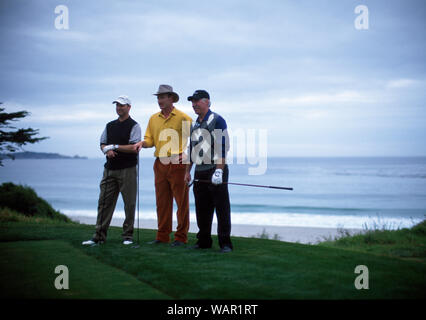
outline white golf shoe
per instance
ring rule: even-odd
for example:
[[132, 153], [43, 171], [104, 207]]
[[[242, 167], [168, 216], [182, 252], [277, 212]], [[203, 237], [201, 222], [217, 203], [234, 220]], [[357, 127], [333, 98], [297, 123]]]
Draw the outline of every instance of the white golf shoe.
[[96, 244], [96, 242], [92, 240], [87, 240], [89, 241], [84, 241], [83, 240], [82, 245], [92, 245]]
[[123, 243], [124, 245], [128, 245], [133, 244], [133, 241], [129, 240], [124, 240]]

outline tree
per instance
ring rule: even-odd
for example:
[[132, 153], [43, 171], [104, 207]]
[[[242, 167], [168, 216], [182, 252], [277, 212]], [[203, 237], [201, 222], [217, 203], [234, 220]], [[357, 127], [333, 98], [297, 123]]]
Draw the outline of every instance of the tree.
[[[29, 115], [29, 112], [25, 111], [21, 111], [10, 113], [4, 112], [5, 108], [0, 108], [0, 166], [3, 166], [2, 161], [4, 158], [4, 156], [14, 159], [12, 153], [20, 149], [27, 144], [32, 144], [48, 138], [49, 137], [35, 137], [39, 133], [37, 129], [28, 128], [24, 129], [18, 129], [15, 127], [10, 125], [10, 121], [16, 121]], [[2, 104], [0, 101], [0, 105]]]

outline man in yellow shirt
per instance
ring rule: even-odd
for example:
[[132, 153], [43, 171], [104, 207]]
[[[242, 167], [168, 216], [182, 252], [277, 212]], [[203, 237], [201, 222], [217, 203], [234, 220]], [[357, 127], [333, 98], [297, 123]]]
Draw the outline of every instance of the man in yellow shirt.
[[135, 149], [139, 151], [142, 148], [148, 148], [155, 147], [154, 155], [156, 159], [154, 163], [155, 186], [158, 224], [158, 229], [156, 239], [150, 243], [154, 244], [161, 243], [168, 243], [170, 240], [169, 236], [172, 231], [173, 197], [177, 205], [177, 229], [174, 235], [174, 241], [171, 246], [180, 246], [187, 243], [187, 235], [189, 228], [189, 195], [188, 186], [184, 180], [186, 168], [186, 156], [183, 151], [187, 149], [187, 141], [189, 136], [192, 119], [186, 114], [173, 106], [179, 99], [178, 94], [174, 92], [172, 87], [168, 85], [160, 85], [158, 90], [155, 94], [161, 111], [156, 113], [151, 116], [145, 132], [144, 140], [135, 145]]

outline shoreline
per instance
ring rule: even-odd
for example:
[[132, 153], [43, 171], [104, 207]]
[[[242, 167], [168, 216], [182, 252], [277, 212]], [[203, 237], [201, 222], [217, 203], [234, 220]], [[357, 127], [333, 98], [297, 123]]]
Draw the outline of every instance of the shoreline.
[[[279, 226], [257, 225], [232, 224], [231, 236], [259, 238], [266, 235], [269, 239], [273, 239], [281, 241], [305, 244], [313, 244], [333, 238], [339, 235], [339, 228], [306, 227], [300, 226]], [[153, 219], [139, 219], [139, 228], [157, 230], [157, 220]], [[96, 224], [96, 217], [78, 216], [72, 216], [71, 219], [82, 224], [92, 225]], [[123, 218], [113, 218], [111, 222], [111, 226], [121, 227], [124, 220]], [[196, 223], [192, 222], [190, 224], [189, 232], [194, 233], [199, 232]], [[352, 234], [359, 233], [363, 231], [362, 229], [344, 228]], [[217, 234], [217, 224], [213, 222], [212, 231], [213, 236]], [[176, 229], [176, 221], [173, 221], [173, 229], [172, 234]], [[135, 230], [137, 227], [137, 220], [135, 220]]]

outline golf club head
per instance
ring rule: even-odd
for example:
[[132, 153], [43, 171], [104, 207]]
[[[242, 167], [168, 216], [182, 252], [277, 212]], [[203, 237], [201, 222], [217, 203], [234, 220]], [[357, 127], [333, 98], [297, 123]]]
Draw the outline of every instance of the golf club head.
[[134, 245], [130, 248], [136, 249], [140, 247], [137, 243], [136, 245]]

